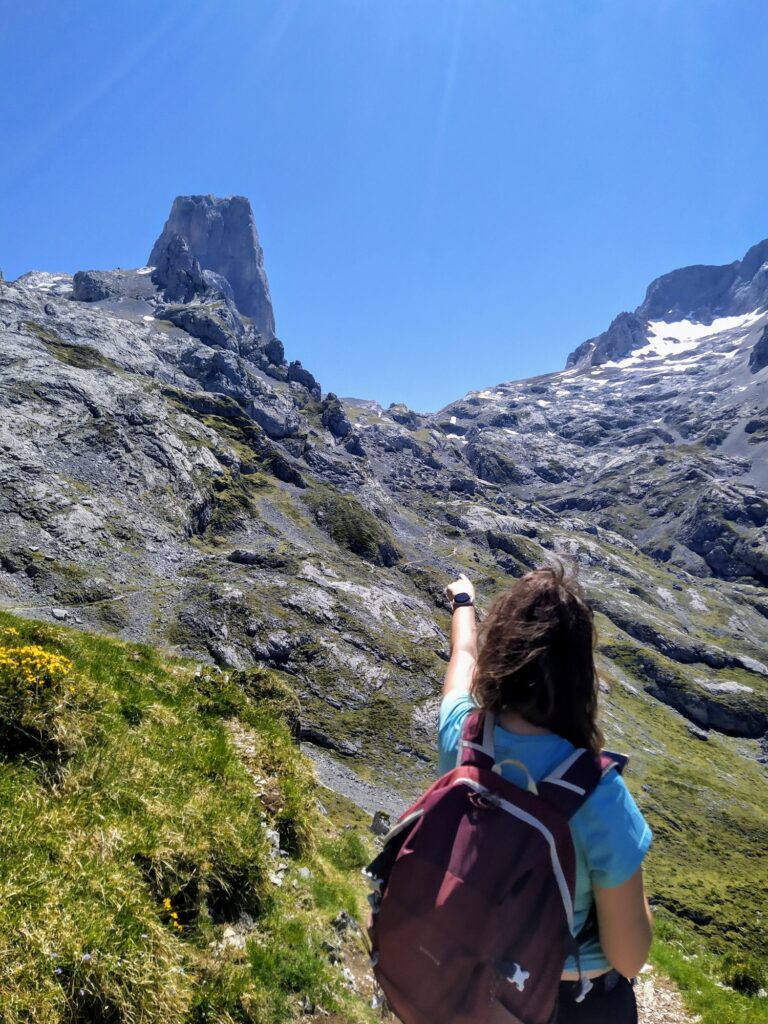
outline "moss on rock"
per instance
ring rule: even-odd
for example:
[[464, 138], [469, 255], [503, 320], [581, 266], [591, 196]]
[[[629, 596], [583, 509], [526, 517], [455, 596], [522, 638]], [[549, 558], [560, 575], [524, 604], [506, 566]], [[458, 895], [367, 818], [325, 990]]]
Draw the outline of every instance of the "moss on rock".
[[391, 534], [372, 513], [367, 510], [352, 495], [339, 493], [331, 488], [322, 486], [311, 489], [305, 498], [320, 526], [329, 534], [336, 544], [377, 565], [390, 566], [396, 564], [400, 557], [400, 553]]

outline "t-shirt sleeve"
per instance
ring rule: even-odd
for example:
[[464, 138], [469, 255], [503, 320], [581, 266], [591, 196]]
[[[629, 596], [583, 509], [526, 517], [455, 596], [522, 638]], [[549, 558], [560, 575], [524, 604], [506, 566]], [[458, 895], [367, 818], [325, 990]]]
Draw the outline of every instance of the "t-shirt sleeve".
[[455, 766], [460, 738], [464, 722], [468, 714], [476, 708], [476, 704], [468, 692], [454, 691], [443, 698], [440, 708], [438, 727], [438, 746], [440, 774], [444, 774]]
[[652, 833], [621, 776], [612, 770], [573, 818], [573, 824], [582, 834], [590, 879], [594, 885], [607, 888], [616, 887], [629, 879], [640, 866], [651, 844]]

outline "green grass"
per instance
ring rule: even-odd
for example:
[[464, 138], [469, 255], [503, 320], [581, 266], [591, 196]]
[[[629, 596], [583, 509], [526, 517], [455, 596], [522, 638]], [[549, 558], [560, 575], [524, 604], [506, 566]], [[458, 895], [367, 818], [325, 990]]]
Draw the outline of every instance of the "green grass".
[[[702, 1024], [763, 1024], [768, 1018], [768, 998], [751, 998], [722, 983], [723, 963], [707, 952], [706, 948], [692, 935], [673, 921], [657, 916], [655, 927], [656, 934], [650, 958], [660, 971], [673, 979], [679, 987], [685, 1003], [690, 1011], [701, 1016]], [[749, 971], [765, 976], [765, 963], [757, 963], [748, 953], [744, 956], [749, 962]]]
[[243, 528], [252, 520], [260, 518], [254, 499], [254, 494], [266, 484], [262, 474], [234, 475], [226, 469], [221, 476], [214, 478], [211, 500], [211, 516], [204, 532], [216, 535], [224, 535]]
[[44, 340], [45, 347], [55, 358], [69, 366], [79, 369], [103, 369], [113, 371], [119, 371], [121, 367], [112, 360], [102, 355], [97, 349], [87, 345], [71, 345], [48, 340]]
[[390, 533], [371, 512], [366, 509], [351, 495], [339, 493], [330, 487], [317, 485], [306, 494], [305, 499], [320, 526], [329, 534], [336, 544], [377, 565], [391, 566], [399, 559], [400, 554]]
[[[0, 1020], [5, 1024], [271, 1024], [300, 1017], [302, 998], [353, 1021], [368, 1019], [364, 1008], [350, 996], [321, 946], [332, 918], [342, 909], [359, 912], [358, 864], [368, 852], [357, 833], [340, 832], [318, 811], [313, 772], [290, 738], [290, 718], [296, 708], [284, 683], [263, 672], [253, 679], [195, 672], [195, 666], [153, 650], [0, 614], [0, 647], [36, 646], [73, 662], [67, 700], [57, 705], [56, 729], [62, 746], [49, 750], [0, 749]], [[242, 949], [221, 946], [224, 926], [235, 925], [245, 913], [255, 922]], [[275, 884], [270, 828], [289, 854], [282, 887]], [[68, 752], [55, 773], [43, 760], [60, 758], [62, 748]], [[247, 754], [238, 746], [237, 735], [247, 738]], [[308, 881], [298, 870], [309, 867]]]
[[734, 982], [734, 963], [746, 961], [748, 973], [752, 964], [768, 964], [768, 943], [764, 923], [768, 916], [768, 893], [765, 886], [765, 852], [768, 847], [768, 814], [765, 797], [768, 790], [764, 768], [737, 752], [741, 741], [711, 733], [707, 743], [691, 737], [682, 718], [640, 692], [633, 694], [618, 682], [620, 667], [601, 660], [601, 674], [612, 683], [611, 694], [603, 701], [608, 747], [632, 752], [626, 779], [653, 831], [655, 837], [645, 867], [647, 888], [656, 911], [657, 925], [652, 960], [680, 984], [687, 1005], [702, 1016], [702, 1024], [749, 1024], [768, 1020], [768, 1000], [719, 987]]

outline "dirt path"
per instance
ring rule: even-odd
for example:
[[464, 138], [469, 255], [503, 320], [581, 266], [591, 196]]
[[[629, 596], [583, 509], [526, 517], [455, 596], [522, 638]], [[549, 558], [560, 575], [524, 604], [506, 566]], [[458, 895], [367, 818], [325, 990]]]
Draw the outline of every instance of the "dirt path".
[[701, 1019], [697, 1016], [692, 1016], [686, 1011], [679, 992], [670, 980], [656, 974], [654, 970], [644, 968], [637, 981], [636, 990], [639, 1024], [693, 1024]]
[[348, 798], [360, 808], [372, 816], [379, 810], [385, 811], [393, 821], [407, 809], [408, 802], [404, 797], [392, 790], [360, 779], [355, 772], [318, 747], [305, 743], [301, 749], [314, 763], [317, 778], [321, 785]]

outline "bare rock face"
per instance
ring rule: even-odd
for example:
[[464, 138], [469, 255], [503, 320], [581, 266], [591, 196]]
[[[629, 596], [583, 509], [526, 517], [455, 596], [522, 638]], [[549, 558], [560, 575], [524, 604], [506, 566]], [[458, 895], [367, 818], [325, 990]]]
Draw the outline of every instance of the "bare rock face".
[[697, 265], [680, 269], [664, 275], [652, 282], [648, 288], [644, 302], [635, 312], [644, 319], [672, 321], [682, 319], [693, 319], [702, 323], [710, 323], [717, 317], [734, 316], [765, 308], [768, 303], [768, 238], [751, 248], [741, 260], [722, 266]]
[[204, 293], [207, 287], [199, 261], [193, 255], [185, 238], [181, 234], [173, 233], [166, 237], [159, 239], [153, 249], [151, 257], [153, 269], [152, 278], [153, 283], [164, 292], [166, 299], [173, 302], [190, 302], [197, 295]]
[[755, 344], [750, 355], [749, 366], [752, 373], [757, 373], [768, 365], [768, 327], [766, 327], [758, 340]]
[[250, 203], [246, 197], [179, 196], [174, 201], [170, 215], [149, 257], [149, 264], [156, 267], [162, 264], [168, 271], [169, 247], [172, 255], [175, 247], [170, 245], [175, 235], [183, 238], [193, 259], [198, 262], [203, 272], [208, 271], [225, 279], [231, 287], [238, 310], [253, 320], [256, 328], [270, 338], [275, 335], [275, 326], [269, 287], [264, 267], [263, 255]]
[[[128, 299], [153, 300], [155, 296], [155, 290], [148, 274], [143, 270], [127, 270], [119, 269], [108, 271], [85, 270], [77, 272], [72, 280], [71, 297], [74, 301], [90, 303], [116, 299]], [[57, 290], [52, 294], [60, 294]]]
[[584, 342], [568, 357], [567, 368], [584, 365], [601, 365], [607, 362], [624, 358], [636, 349], [640, 348], [646, 343], [648, 328], [647, 322], [640, 319], [637, 315], [624, 312], [614, 319], [607, 331], [597, 337]]

